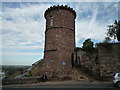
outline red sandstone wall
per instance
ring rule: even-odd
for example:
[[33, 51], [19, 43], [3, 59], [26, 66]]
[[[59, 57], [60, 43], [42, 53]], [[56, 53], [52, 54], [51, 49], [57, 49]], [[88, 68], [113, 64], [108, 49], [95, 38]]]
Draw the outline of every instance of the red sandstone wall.
[[[47, 23], [46, 21], [46, 27], [47, 29], [51, 27], [65, 27], [70, 28], [74, 30], [75, 26], [74, 20], [75, 16], [72, 14], [74, 13], [72, 13], [67, 10], [61, 10], [55, 11], [57, 10], [53, 11], [52, 11], [46, 15], [46, 19]], [[50, 21], [51, 17], [53, 17], [53, 26], [50, 26], [50, 23], [51, 19]]]
[[[74, 53], [75, 45], [75, 20], [74, 22], [75, 17], [74, 14], [67, 10], [54, 10], [56, 11], [52, 11], [46, 15], [46, 23], [45, 40], [45, 44], [44, 55], [44, 59], [46, 62], [46, 67], [49, 69], [47, 70], [51, 69], [51, 70], [55, 69], [56, 71], [60, 71], [59, 70], [63, 72], [69, 72], [70, 68], [72, 67], [71, 62], [71, 54]], [[61, 63], [65, 62], [65, 65], [64, 65]], [[52, 21], [52, 25], [51, 23]]]

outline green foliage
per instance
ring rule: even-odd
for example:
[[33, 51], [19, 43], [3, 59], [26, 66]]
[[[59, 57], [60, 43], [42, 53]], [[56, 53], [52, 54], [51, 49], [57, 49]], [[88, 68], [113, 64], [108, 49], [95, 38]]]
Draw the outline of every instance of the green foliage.
[[88, 51], [89, 52], [93, 51], [94, 47], [93, 48], [94, 42], [93, 43], [89, 37], [88, 39], [86, 39], [83, 43], [82, 50], [84, 51]]
[[82, 49], [83, 48], [77, 47], [76, 46], [75, 51], [78, 51]]
[[94, 42], [91, 41], [91, 38], [86, 39], [83, 43], [83, 44], [82, 48], [78, 47], [76, 47], [75, 51], [79, 51], [80, 50], [84, 51], [91, 52], [94, 50], [94, 51], [97, 50], [97, 49], [93, 47], [94, 43]]
[[119, 20], [118, 25], [117, 36], [118, 41], [120, 41], [120, 22]]
[[108, 43], [112, 40], [111, 39], [110, 37], [105, 37], [105, 40], [102, 42], [107, 43]]
[[17, 66], [2, 66], [2, 72], [4, 72], [7, 78], [12, 78], [21, 74], [23, 74], [24, 71], [28, 68], [29, 68], [29, 66], [25, 66], [21, 67]]
[[119, 40], [120, 42], [120, 21], [115, 20], [114, 24], [112, 25], [108, 25], [107, 34], [106, 32], [107, 37], [104, 39], [108, 42], [111, 41], [113, 37], [114, 41], [117, 37], [118, 42]]
[[110, 50], [111, 46], [111, 43], [107, 42], [101, 42], [103, 43], [99, 43], [97, 44], [106, 48], [104, 49]]
[[86, 39], [83, 43], [83, 48], [86, 47], [93, 47], [94, 43], [92, 42], [90, 38]]
[[24, 76], [27, 77], [31, 77], [32, 75], [31, 71], [27, 71], [29, 72]]
[[102, 42], [104, 43], [98, 43], [101, 45], [107, 47], [111, 44], [107, 42]]

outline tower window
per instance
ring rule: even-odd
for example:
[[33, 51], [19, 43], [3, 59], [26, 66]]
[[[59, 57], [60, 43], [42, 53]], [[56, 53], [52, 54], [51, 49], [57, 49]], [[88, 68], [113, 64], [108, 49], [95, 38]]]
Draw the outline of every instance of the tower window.
[[53, 26], [53, 16], [50, 16], [50, 26]]

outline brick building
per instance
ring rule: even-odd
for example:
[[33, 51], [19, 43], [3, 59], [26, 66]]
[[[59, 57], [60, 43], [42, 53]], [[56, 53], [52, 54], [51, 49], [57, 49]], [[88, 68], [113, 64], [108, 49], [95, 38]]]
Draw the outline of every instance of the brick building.
[[46, 72], [51, 72], [49, 71], [54, 72], [52, 71], [63, 74], [69, 73], [71, 68], [72, 68], [72, 53], [74, 53], [75, 49], [75, 24], [76, 12], [71, 8], [66, 5], [64, 7], [63, 5], [61, 6], [57, 5], [59, 6], [54, 6], [49, 8], [46, 10], [44, 15], [46, 20], [46, 24], [45, 39], [44, 57]]

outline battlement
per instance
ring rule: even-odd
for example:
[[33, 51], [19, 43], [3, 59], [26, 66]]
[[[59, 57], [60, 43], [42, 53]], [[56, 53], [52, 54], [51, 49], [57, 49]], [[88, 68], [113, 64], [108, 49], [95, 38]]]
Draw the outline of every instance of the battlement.
[[72, 67], [71, 62], [72, 58], [71, 57], [72, 53], [74, 53], [75, 45], [75, 24], [76, 12], [71, 8], [66, 5], [65, 6], [61, 5], [62, 6], [57, 5], [59, 6], [52, 6], [46, 10], [44, 14], [46, 21], [45, 39], [44, 57], [45, 65], [47, 65], [43, 67], [45, 68], [42, 72], [47, 75], [52, 75], [56, 73], [58, 76], [59, 77], [64, 74], [65, 75], [67, 75], [70, 71]]
[[62, 6], [64, 5], [58, 6], [60, 5], [54, 6], [56, 5], [52, 6], [46, 10], [44, 15], [46, 19], [46, 15], [52, 11], [61, 10], [66, 10], [71, 12], [71, 14], [72, 12], [75, 17], [76, 19], [76, 14], [75, 10], [72, 10], [74, 9], [67, 6], [68, 5]]

